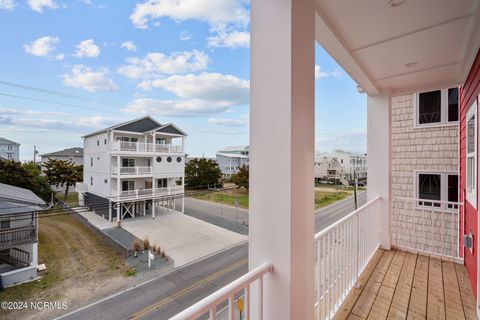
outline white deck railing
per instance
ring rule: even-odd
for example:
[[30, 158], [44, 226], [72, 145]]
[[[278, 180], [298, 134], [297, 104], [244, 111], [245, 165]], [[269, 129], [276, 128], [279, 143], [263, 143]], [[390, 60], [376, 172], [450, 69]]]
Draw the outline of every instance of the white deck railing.
[[380, 245], [379, 237], [382, 211], [381, 198], [377, 197], [335, 223], [315, 235], [316, 259], [315, 275], [316, 299], [316, 320], [331, 319], [339, 308]]
[[118, 151], [141, 152], [148, 152], [169, 153], [183, 153], [183, 148], [181, 145], [163, 144], [136, 142], [120, 141], [116, 141], [112, 146], [112, 151]]
[[393, 220], [391, 224], [392, 244], [397, 247], [407, 249], [458, 259], [459, 249], [459, 235], [462, 234], [459, 229], [459, 223], [458, 214], [463, 203], [400, 197], [396, 197], [392, 199], [392, 214]]
[[125, 191], [121, 191], [118, 198], [122, 200], [126, 199], [147, 198], [159, 196], [164, 196], [171, 195], [180, 194], [184, 192], [184, 186], [182, 185], [180, 186], [176, 186], [160, 188], [144, 189], [138, 189]]
[[153, 173], [152, 166], [134, 166], [132, 167], [123, 167], [117, 168], [119, 167], [115, 167], [111, 170], [113, 175], [119, 175], [117, 174], [124, 175], [142, 175], [149, 174]]
[[[227, 300], [228, 312], [228, 320], [235, 320], [235, 308], [234, 301], [236, 296], [240, 295], [244, 295], [244, 317], [241, 319], [250, 319], [263, 320], [263, 277], [274, 269], [271, 264], [265, 263], [249, 272], [231, 283], [222, 288], [173, 317], [169, 320], [194, 320], [207, 315], [209, 320], [217, 320], [217, 307]], [[257, 283], [258, 297], [258, 314], [250, 318], [250, 307], [251, 289], [252, 285]]]

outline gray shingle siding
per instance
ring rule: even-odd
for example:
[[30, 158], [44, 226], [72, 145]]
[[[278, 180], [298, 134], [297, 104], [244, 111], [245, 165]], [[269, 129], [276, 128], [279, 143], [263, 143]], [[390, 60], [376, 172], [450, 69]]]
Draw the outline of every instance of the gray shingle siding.
[[137, 132], [141, 133], [145, 132], [158, 128], [158, 123], [149, 118], [145, 118], [134, 122], [126, 124], [126, 125], [115, 128], [115, 130], [124, 131]]

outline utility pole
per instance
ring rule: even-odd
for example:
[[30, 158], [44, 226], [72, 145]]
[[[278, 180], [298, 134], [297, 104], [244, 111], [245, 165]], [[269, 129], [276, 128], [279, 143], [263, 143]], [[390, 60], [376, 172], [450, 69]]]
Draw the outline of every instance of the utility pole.
[[36, 162], [36, 153], [37, 155], [36, 145], [34, 145], [33, 159], [34, 165]]
[[354, 170], [354, 194], [355, 210], [359, 209], [358, 208], [358, 200], [357, 195], [358, 181], [357, 172], [355, 168]]

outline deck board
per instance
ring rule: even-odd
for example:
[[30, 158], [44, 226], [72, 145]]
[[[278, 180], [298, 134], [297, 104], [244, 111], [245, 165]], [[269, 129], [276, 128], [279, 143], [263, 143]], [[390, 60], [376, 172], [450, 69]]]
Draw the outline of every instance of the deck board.
[[394, 255], [394, 251], [386, 251], [377, 265], [372, 275], [369, 279], [366, 285], [352, 311], [354, 314], [363, 318], [367, 318], [379, 291], [384, 278], [391, 263], [392, 259]]
[[407, 316], [411, 290], [412, 290], [412, 286], [417, 256], [416, 254], [406, 253], [405, 260], [401, 272], [400, 276], [388, 315], [387, 319], [406, 319]]
[[476, 305], [466, 270], [463, 265], [448, 260], [444, 260], [419, 254], [397, 250], [384, 251], [379, 249], [359, 279], [364, 285], [351, 291], [335, 316], [339, 320], [349, 319], [353, 320], [374, 319], [447, 319], [466, 319], [471, 320], [476, 319]]

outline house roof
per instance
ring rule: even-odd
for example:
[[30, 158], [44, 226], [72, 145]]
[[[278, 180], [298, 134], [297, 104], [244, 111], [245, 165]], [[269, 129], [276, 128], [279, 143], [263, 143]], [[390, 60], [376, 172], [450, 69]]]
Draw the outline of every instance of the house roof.
[[249, 150], [249, 146], [229, 146], [219, 151], [219, 153], [225, 152], [240, 151], [247, 151]]
[[[139, 118], [112, 126], [83, 136], [85, 138], [111, 130], [126, 131], [138, 133], [144, 133], [163, 129], [173, 131], [171, 130], [176, 130], [177, 134], [186, 135], [185, 133], [172, 124], [163, 125], [151, 117], [149, 116], [144, 116]], [[174, 128], [167, 128], [172, 127]]]
[[83, 156], [83, 148], [77, 147], [73, 147], [75, 148], [69, 148], [55, 152], [47, 153], [40, 155], [42, 157], [61, 156], [75, 156], [80, 157], [78, 156]]
[[45, 201], [40, 198], [36, 195], [30, 190], [23, 188], [13, 186], [6, 184], [0, 183], [0, 214], [7, 214], [42, 210], [46, 205]]
[[17, 145], [21, 145], [20, 144], [11, 140], [9, 140], [5, 138], [0, 137], [0, 143], [5, 142], [5, 143], [9, 143]]
[[249, 156], [245, 155], [229, 153], [222, 153], [221, 152], [217, 153], [218, 156], [222, 156], [230, 158], [240, 158], [249, 159]]
[[154, 131], [156, 132], [173, 134], [187, 136], [187, 134], [172, 123], [169, 123], [150, 131]]

